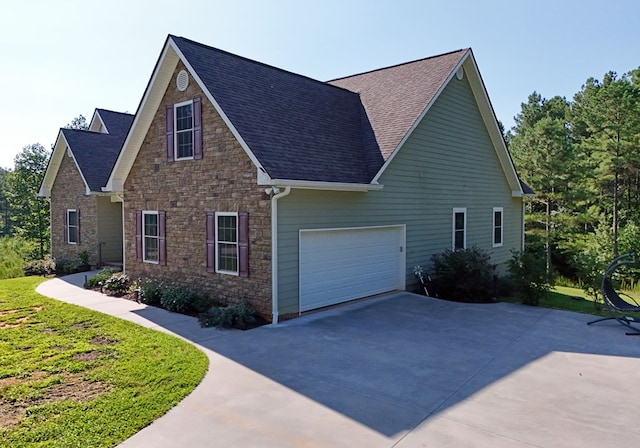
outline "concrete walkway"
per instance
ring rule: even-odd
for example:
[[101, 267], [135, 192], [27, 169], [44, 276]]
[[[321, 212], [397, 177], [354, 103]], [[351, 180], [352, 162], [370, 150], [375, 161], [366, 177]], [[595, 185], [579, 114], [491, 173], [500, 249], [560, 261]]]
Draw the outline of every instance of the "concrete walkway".
[[109, 314], [182, 337], [194, 343], [209, 356], [210, 368], [202, 383], [174, 409], [120, 445], [124, 447], [372, 447], [577, 447], [634, 446], [640, 442], [640, 426], [637, 421], [640, 398], [640, 337], [625, 336], [621, 325], [605, 322], [588, 328], [586, 315], [502, 303], [481, 305], [447, 302], [406, 293], [399, 293], [302, 317], [274, 327], [268, 326], [244, 332], [199, 328], [196, 319], [120, 299], [112, 298], [77, 287], [85, 278], [80, 274], [45, 282], [37, 288], [38, 293]]

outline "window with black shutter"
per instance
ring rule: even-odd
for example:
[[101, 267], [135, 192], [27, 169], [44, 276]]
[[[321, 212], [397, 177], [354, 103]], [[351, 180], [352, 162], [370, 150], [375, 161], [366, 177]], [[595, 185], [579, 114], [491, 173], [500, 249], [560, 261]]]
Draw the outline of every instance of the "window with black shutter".
[[248, 225], [248, 212], [206, 212], [206, 261], [207, 271], [248, 277], [249, 273], [249, 248]]

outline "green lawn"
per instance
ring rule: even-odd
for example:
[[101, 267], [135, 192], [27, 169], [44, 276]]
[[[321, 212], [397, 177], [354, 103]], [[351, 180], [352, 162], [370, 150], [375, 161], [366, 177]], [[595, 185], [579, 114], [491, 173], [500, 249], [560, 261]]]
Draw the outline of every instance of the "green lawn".
[[177, 338], [109, 316], [43, 297], [33, 291], [42, 278], [20, 278], [0, 281], [0, 447], [112, 447], [129, 437], [165, 413], [196, 387], [209, 367], [207, 357], [192, 345]]
[[[546, 297], [541, 299], [538, 306], [543, 307], [562, 310], [571, 311], [602, 316], [607, 315], [606, 311], [596, 310], [596, 304], [585, 293], [582, 289], [560, 286], [556, 286], [550, 290]], [[520, 298], [502, 298], [501, 300], [514, 303], [520, 303]]]

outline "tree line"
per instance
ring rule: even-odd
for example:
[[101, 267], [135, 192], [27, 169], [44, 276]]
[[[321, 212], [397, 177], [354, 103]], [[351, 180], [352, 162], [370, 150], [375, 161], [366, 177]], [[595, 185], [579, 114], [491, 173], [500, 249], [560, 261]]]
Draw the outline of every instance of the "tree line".
[[521, 106], [521, 111], [515, 118], [515, 126], [505, 134], [505, 139], [521, 177], [537, 194], [526, 202], [526, 239], [527, 249], [544, 253], [548, 277], [559, 275], [586, 285], [597, 281], [608, 261], [622, 253], [633, 252], [640, 253], [640, 67], [620, 76], [613, 72], [606, 73], [602, 79], [589, 78], [572, 100], [557, 96], [547, 99], [534, 91]]
[[[0, 237], [17, 237], [33, 246], [31, 257], [36, 258], [43, 258], [50, 250], [50, 215], [48, 199], [37, 196], [41, 183], [46, 171], [49, 158], [51, 152], [38, 142], [26, 146], [15, 156], [13, 168], [7, 169], [0, 168]], [[88, 125], [84, 116], [80, 115], [70, 122], [64, 128], [79, 129], [87, 129]]]

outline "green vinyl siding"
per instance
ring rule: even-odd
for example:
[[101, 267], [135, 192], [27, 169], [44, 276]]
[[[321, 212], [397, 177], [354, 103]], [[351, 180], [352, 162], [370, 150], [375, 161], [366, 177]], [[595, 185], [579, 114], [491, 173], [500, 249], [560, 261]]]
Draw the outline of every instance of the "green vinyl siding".
[[[466, 247], [476, 246], [491, 253], [495, 263], [503, 265], [510, 256], [510, 250], [522, 248], [522, 199], [513, 197], [466, 78], [459, 80], [454, 77], [380, 177], [379, 183], [385, 186], [382, 190], [363, 193], [307, 190], [292, 190], [290, 194], [279, 201], [278, 258], [280, 314], [298, 312], [298, 237], [300, 229], [373, 226], [406, 224], [406, 245], [407, 289], [415, 289], [416, 280], [413, 275], [413, 267], [419, 264], [429, 271], [431, 255], [452, 248], [453, 208], [466, 208]], [[503, 207], [503, 246], [493, 248], [493, 207]]]
[[105, 196], [97, 196], [97, 236], [100, 247], [100, 262], [122, 262], [123, 258], [123, 234], [122, 211], [122, 203], [118, 202], [111, 202], [110, 198]]

